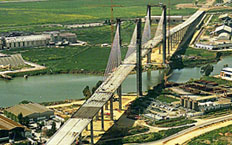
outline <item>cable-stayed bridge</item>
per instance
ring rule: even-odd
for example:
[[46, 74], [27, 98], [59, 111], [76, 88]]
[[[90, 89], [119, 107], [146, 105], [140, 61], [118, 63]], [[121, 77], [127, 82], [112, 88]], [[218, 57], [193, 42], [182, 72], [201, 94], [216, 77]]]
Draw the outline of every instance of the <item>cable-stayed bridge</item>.
[[94, 144], [93, 135], [93, 118], [101, 112], [101, 126], [104, 131], [104, 106], [108, 107], [110, 104], [110, 117], [113, 121], [113, 100], [114, 94], [117, 90], [119, 97], [119, 109], [121, 109], [121, 85], [130, 73], [136, 68], [137, 76], [137, 91], [138, 95], [142, 95], [142, 58], [147, 57], [148, 64], [152, 60], [150, 58], [152, 49], [156, 47], [161, 43], [163, 44], [163, 63], [166, 64], [166, 44], [168, 43], [169, 46], [179, 48], [182, 43], [188, 40], [188, 38], [192, 36], [196, 27], [201, 21], [205, 13], [204, 11], [198, 11], [191, 16], [191, 17], [181, 24], [178, 25], [170, 30], [170, 33], [166, 34], [166, 6], [163, 6], [162, 18], [157, 28], [157, 31], [154, 38], [151, 38], [151, 18], [150, 20], [151, 12], [151, 6], [148, 6], [147, 13], [147, 17], [143, 33], [141, 31], [141, 20], [137, 18], [135, 28], [126, 56], [125, 60], [121, 62], [121, 56], [120, 47], [121, 43], [120, 36], [120, 20], [117, 20], [117, 27], [114, 39], [112, 44], [112, 48], [107, 66], [104, 77], [104, 81], [101, 85], [95, 92], [76, 112], [70, 119], [66, 121], [64, 125], [54, 134], [46, 144], [49, 145], [69, 145], [73, 143], [76, 138], [80, 137], [83, 130], [90, 124], [91, 140], [91, 144]]

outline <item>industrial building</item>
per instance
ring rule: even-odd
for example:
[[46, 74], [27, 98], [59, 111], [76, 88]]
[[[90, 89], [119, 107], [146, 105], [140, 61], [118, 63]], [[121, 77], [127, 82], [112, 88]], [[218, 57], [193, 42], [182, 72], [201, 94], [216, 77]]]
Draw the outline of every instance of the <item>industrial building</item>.
[[51, 44], [50, 42], [54, 42], [54, 44], [57, 42], [67, 41], [69, 43], [76, 43], [77, 41], [77, 37], [75, 33], [61, 33], [57, 31], [53, 31], [55, 32], [45, 32], [44, 34], [38, 35], [23, 36], [7, 37], [1, 37], [0, 40], [0, 49], [7, 48], [7, 49], [16, 48], [23, 48], [32, 47], [47, 46]]
[[46, 46], [48, 43], [50, 39], [50, 36], [48, 35], [32, 35], [28, 36], [24, 36], [10, 37], [6, 37], [5, 40], [5, 44], [6, 42], [5, 46], [8, 48], [20, 48], [31, 47]]
[[220, 73], [220, 77], [223, 79], [230, 80], [232, 81], [232, 68], [226, 67], [228, 68], [223, 68]]
[[51, 110], [39, 104], [35, 103], [31, 103], [27, 104], [21, 104], [11, 107], [5, 110], [8, 112], [10, 112], [17, 116], [18, 116], [18, 114], [22, 113], [23, 117], [28, 117], [30, 121], [34, 121], [48, 119], [54, 116], [54, 111]]
[[183, 106], [183, 107], [197, 111], [205, 112], [213, 110], [222, 108], [226, 108], [231, 107], [231, 99], [220, 97], [214, 96], [216, 95], [208, 96], [193, 96], [189, 95], [191, 96], [182, 96], [181, 99], [181, 106]]
[[11, 139], [17, 139], [15, 140], [22, 138], [26, 137], [25, 136], [25, 127], [16, 122], [5, 117], [1, 115], [0, 116], [0, 142], [5, 142]]

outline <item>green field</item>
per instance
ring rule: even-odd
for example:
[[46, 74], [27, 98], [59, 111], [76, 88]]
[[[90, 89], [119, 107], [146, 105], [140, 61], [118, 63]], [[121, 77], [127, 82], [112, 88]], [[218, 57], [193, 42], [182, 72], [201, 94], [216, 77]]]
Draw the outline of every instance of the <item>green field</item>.
[[[111, 1], [109, 0], [47, 0], [49, 1], [27, 2], [5, 3], [0, 3], [0, 26], [3, 27], [17, 26], [28, 25], [28, 26], [37, 24], [54, 23], [62, 23], [60, 24], [69, 23], [80, 23], [100, 21], [107, 19], [110, 19], [111, 15], [110, 9]], [[113, 5], [118, 6], [114, 8], [114, 17], [125, 18], [141, 17], [145, 16], [146, 9], [146, 5], [150, 3], [155, 5], [161, 1], [143, 0], [113, 0]], [[171, 5], [172, 9], [170, 13], [180, 15], [189, 15], [196, 11], [195, 9], [178, 9], [180, 10], [175, 9], [175, 5], [179, 3], [191, 3], [191, 0], [174, 0], [176, 1], [171, 1]], [[160, 8], [152, 8], [152, 14], [157, 15], [161, 14]], [[167, 3], [167, 0], [164, 0], [163, 3]]]
[[[110, 48], [106, 48], [94, 46], [87, 46], [83, 47], [76, 47], [54, 48], [33, 48], [19, 49], [5, 50], [4, 53], [21, 53], [23, 57], [25, 60], [40, 64], [41, 65], [45, 65], [48, 69], [43, 71], [47, 73], [65, 73], [74, 72], [95, 73], [103, 73], [105, 69], [109, 54], [110, 50]], [[123, 54], [128, 50], [122, 48]]]
[[218, 129], [204, 134], [191, 140], [188, 144], [189, 145], [208, 145], [206, 144], [215, 145], [231, 145], [232, 143], [232, 125], [229, 125], [229, 126]]

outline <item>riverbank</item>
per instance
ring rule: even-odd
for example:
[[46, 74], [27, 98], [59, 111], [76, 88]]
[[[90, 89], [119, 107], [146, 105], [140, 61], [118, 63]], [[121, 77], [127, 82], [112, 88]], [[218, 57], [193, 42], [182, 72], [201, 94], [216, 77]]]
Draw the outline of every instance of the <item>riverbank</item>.
[[173, 69], [177, 68], [181, 69], [182, 68], [187, 68], [200, 67], [204, 65], [209, 64], [216, 63], [220, 61], [226, 57], [228, 56], [232, 56], [232, 51], [222, 51], [220, 52], [207, 50], [203, 49], [199, 49], [188, 47], [187, 49], [177, 52], [175, 56], [173, 56], [171, 60], [174, 62], [175, 60], [176, 62], [171, 64]]

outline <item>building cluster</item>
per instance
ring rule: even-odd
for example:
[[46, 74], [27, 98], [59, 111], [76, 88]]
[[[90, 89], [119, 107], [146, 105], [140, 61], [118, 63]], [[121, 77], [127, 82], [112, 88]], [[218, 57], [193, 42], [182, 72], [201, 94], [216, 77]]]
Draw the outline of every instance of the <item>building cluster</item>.
[[[0, 115], [0, 144], [2, 143], [18, 141], [27, 139], [32, 143], [39, 141], [41, 141], [41, 138], [43, 133], [43, 129], [47, 130], [52, 128], [51, 127], [52, 122], [55, 122], [56, 125], [58, 129], [61, 125], [61, 122], [64, 121], [63, 119], [58, 117], [54, 115], [54, 111], [36, 103], [29, 103], [27, 104], [20, 104], [4, 109], [4, 114]], [[28, 118], [28, 124], [20, 124], [19, 119], [20, 114], [24, 118]], [[43, 128], [38, 127], [43, 121]], [[47, 137], [46, 139], [43, 135], [42, 141], [46, 141]], [[41, 129], [41, 132], [38, 133], [37, 129]]]
[[179, 87], [177, 88], [180, 89], [184, 92], [185, 95], [181, 95], [181, 106], [182, 106], [189, 109], [196, 110], [194, 111], [206, 112], [218, 109], [231, 107], [232, 103], [231, 102], [230, 93], [231, 95], [230, 89], [229, 89], [224, 86], [219, 86], [217, 83], [209, 81], [205, 81], [201, 80], [202, 81], [195, 81], [195, 82], [191, 84], [187, 84]]
[[227, 68], [223, 68], [220, 73], [220, 77], [223, 79], [227, 80], [232, 81], [232, 68], [226, 67]]
[[209, 33], [209, 38], [201, 39], [200, 42], [195, 43], [195, 47], [198, 48], [210, 50], [218, 50], [231, 49], [232, 47], [231, 39], [232, 31], [232, 27], [231, 29], [232, 23], [232, 18], [228, 15], [230, 14], [224, 14], [219, 16], [219, 20], [224, 23], [222, 25], [215, 28], [215, 30]]
[[0, 49], [6, 49], [17, 48], [36, 47], [42, 46], [57, 45], [59, 46], [72, 44], [77, 42], [77, 37], [75, 33], [61, 33], [57, 31], [55, 32], [46, 32], [43, 34], [37, 35], [19, 36], [4, 37], [0, 37]]
[[1, 115], [0, 116], [0, 143], [3, 142], [7, 141], [12, 142], [12, 140], [17, 139], [21, 139], [19, 138], [23, 139], [25, 136], [26, 127], [12, 120]]
[[24, 117], [28, 117], [30, 122], [33, 122], [41, 120], [48, 119], [54, 117], [54, 112], [52, 110], [48, 109], [45, 107], [39, 104], [35, 103], [31, 103], [27, 104], [19, 104], [9, 108], [4, 111], [9, 112], [15, 115], [16, 116], [18, 116], [21, 112]]

